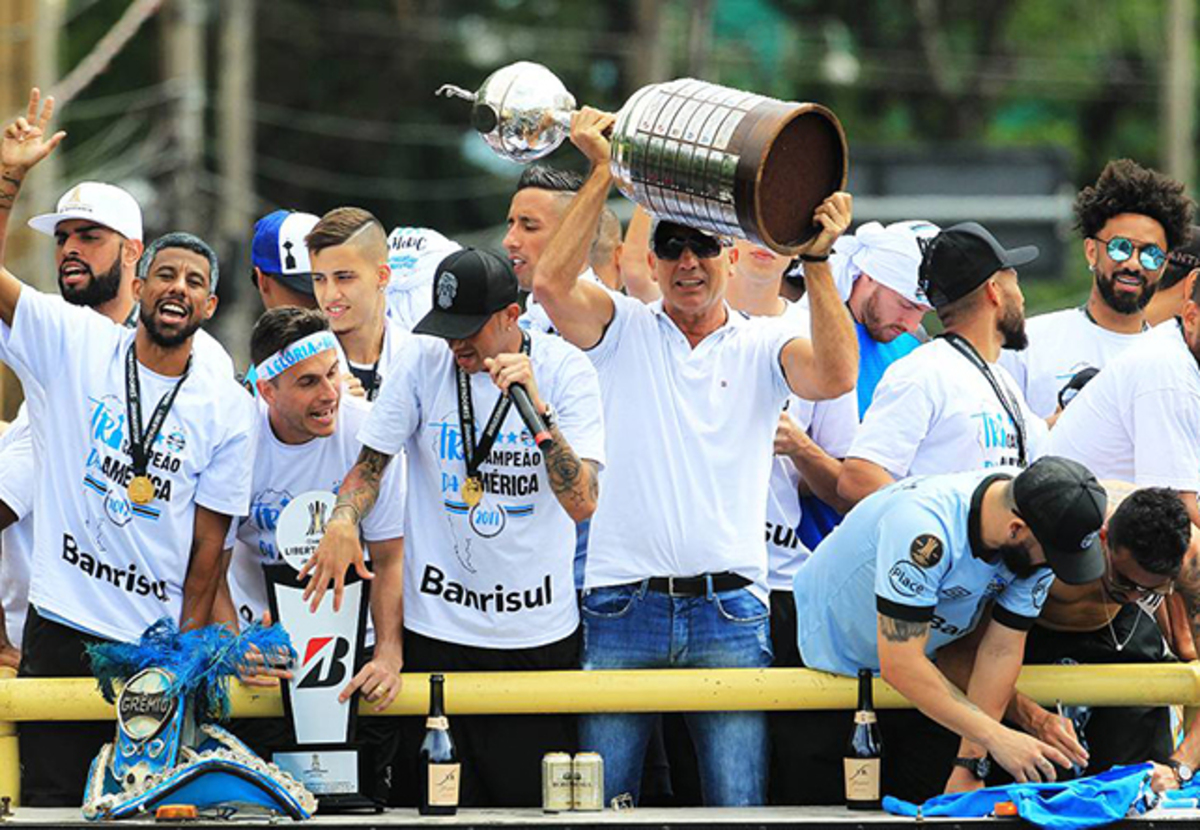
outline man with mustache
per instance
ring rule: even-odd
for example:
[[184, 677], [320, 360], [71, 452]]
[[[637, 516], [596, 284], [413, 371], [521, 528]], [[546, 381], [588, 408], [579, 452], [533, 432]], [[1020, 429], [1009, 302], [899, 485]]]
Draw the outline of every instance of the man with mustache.
[[1109, 162], [1094, 185], [1084, 188], [1077, 196], [1074, 207], [1076, 226], [1084, 240], [1084, 252], [1094, 283], [1085, 305], [1040, 315], [1028, 321], [1028, 349], [1003, 353], [1002, 364], [1017, 382], [1033, 413], [1048, 419], [1059, 407], [1059, 393], [1082, 369], [1101, 368], [1139, 340], [1148, 327], [1144, 312], [1159, 282], [1169, 251], [1188, 242], [1194, 203], [1185, 195], [1183, 185], [1125, 158]]
[[[803, 666], [848, 676], [870, 668], [912, 702], [918, 711], [879, 712], [879, 723], [887, 750], [882, 769], [882, 792], [919, 803], [945, 789], [950, 792], [978, 788], [993, 762], [1021, 781], [1055, 781], [1058, 768], [1087, 761], [1079, 744], [1056, 747], [1000, 724], [1020, 670], [1025, 640], [1056, 578], [1073, 586], [1100, 579], [1106, 564], [1097, 539], [1106, 509], [1106, 493], [1089, 470], [1075, 462], [1049, 455], [1022, 471], [1006, 468], [914, 477], [869, 495], [820, 545], [795, 577], [799, 651]], [[801, 728], [793, 737], [809, 762], [797, 780], [805, 804], [835, 804], [844, 801], [841, 758], [848, 730], [845, 712], [809, 711], [800, 716]], [[989, 602], [993, 605], [968, 682], [961, 691], [932, 660], [938, 649], [973, 632]]]
[[1155, 327], [1138, 344], [1109, 363], [1065, 408], [1050, 436], [1051, 451], [1089, 465], [1101, 478], [1128, 481], [1139, 487], [1171, 487], [1178, 490], [1193, 522], [1200, 526], [1197, 492], [1200, 488], [1200, 286], [1193, 282], [1192, 291], [1180, 317]]
[[892, 482], [909, 476], [956, 472], [1002, 465], [1025, 467], [1045, 451], [1046, 423], [1032, 414], [1011, 376], [997, 363], [1002, 347], [1019, 349], [1025, 347], [1024, 303], [1015, 268], [1033, 260], [1039, 252], [1035, 246], [1006, 250], [983, 226], [967, 221], [944, 230], [921, 244], [924, 251], [919, 273], [922, 289], [946, 329], [942, 335], [887, 366], [839, 475], [838, 492], [845, 499], [855, 503]]
[[[134, 330], [30, 288], [0, 266], [0, 357], [23, 381], [40, 478], [35, 489], [32, 574], [20, 674], [36, 678], [86, 674], [85, 645], [102, 641], [132, 641], [165, 614], [185, 625], [207, 624], [219, 582], [222, 544], [231, 517], [247, 509], [253, 415], [250, 398], [235, 384], [230, 363], [192, 345], [199, 325], [215, 311], [218, 273], [215, 254], [203, 242], [187, 234], [170, 234], [155, 241], [139, 258], [131, 297], [142, 304]], [[112, 728], [89, 729], [78, 724], [29, 724], [21, 728], [24, 803], [51, 806], [80, 803], [88, 766]], [[29, 114], [6, 127], [0, 142], [0, 215], [5, 223], [26, 173], [62, 139], [45, 137], [49, 115], [32, 95]], [[64, 256], [64, 286], [83, 289], [85, 270], [104, 275], [110, 264], [79, 266], [77, 258]], [[94, 241], [121, 248], [105, 227], [97, 227]], [[82, 188], [68, 202], [81, 204]]]

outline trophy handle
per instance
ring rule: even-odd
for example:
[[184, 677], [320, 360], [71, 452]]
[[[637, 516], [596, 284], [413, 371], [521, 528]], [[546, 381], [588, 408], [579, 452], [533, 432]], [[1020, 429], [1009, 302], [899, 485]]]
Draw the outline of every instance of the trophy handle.
[[435, 96], [451, 98], [458, 98], [473, 102], [477, 100], [476, 94], [455, 85], [449, 84], [444, 84], [436, 90]]

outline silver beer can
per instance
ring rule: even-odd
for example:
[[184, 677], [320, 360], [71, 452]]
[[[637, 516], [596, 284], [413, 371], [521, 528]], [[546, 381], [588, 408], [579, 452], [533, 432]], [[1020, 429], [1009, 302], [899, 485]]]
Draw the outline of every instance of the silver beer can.
[[542, 791], [544, 812], [551, 813], [570, 811], [573, 805], [574, 776], [571, 755], [561, 752], [551, 752], [544, 755], [542, 762]]
[[603, 810], [604, 788], [604, 768], [602, 756], [594, 752], [581, 752], [574, 755], [573, 768], [574, 785], [572, 809], [578, 811], [599, 811]]

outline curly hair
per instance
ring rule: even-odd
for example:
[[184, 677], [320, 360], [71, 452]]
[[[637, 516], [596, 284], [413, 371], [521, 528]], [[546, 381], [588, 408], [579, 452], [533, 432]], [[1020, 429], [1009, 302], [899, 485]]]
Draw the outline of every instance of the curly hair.
[[1121, 502], [1108, 521], [1108, 543], [1111, 550], [1128, 549], [1138, 565], [1151, 573], [1173, 577], [1178, 574], [1191, 537], [1191, 523], [1186, 509], [1177, 491], [1169, 488], [1151, 487], [1137, 490]]
[[1156, 171], [1144, 168], [1128, 158], [1108, 162], [1095, 183], [1079, 192], [1073, 206], [1076, 219], [1075, 227], [1086, 238], [1094, 237], [1111, 217], [1124, 213], [1142, 214], [1158, 221], [1165, 231], [1168, 249], [1172, 249], [1189, 241], [1194, 204], [1185, 194], [1184, 185]]

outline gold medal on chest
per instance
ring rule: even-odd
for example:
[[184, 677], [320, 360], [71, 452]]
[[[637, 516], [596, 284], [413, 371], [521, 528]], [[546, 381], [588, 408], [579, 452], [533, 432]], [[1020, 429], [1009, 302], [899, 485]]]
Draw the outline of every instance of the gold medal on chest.
[[144, 505], [153, 501], [155, 495], [153, 482], [147, 475], [141, 475], [133, 478], [127, 488], [127, 493], [131, 501], [140, 505]]
[[463, 500], [468, 506], [473, 508], [481, 501], [484, 491], [482, 481], [479, 477], [467, 477], [461, 488], [460, 493]]

